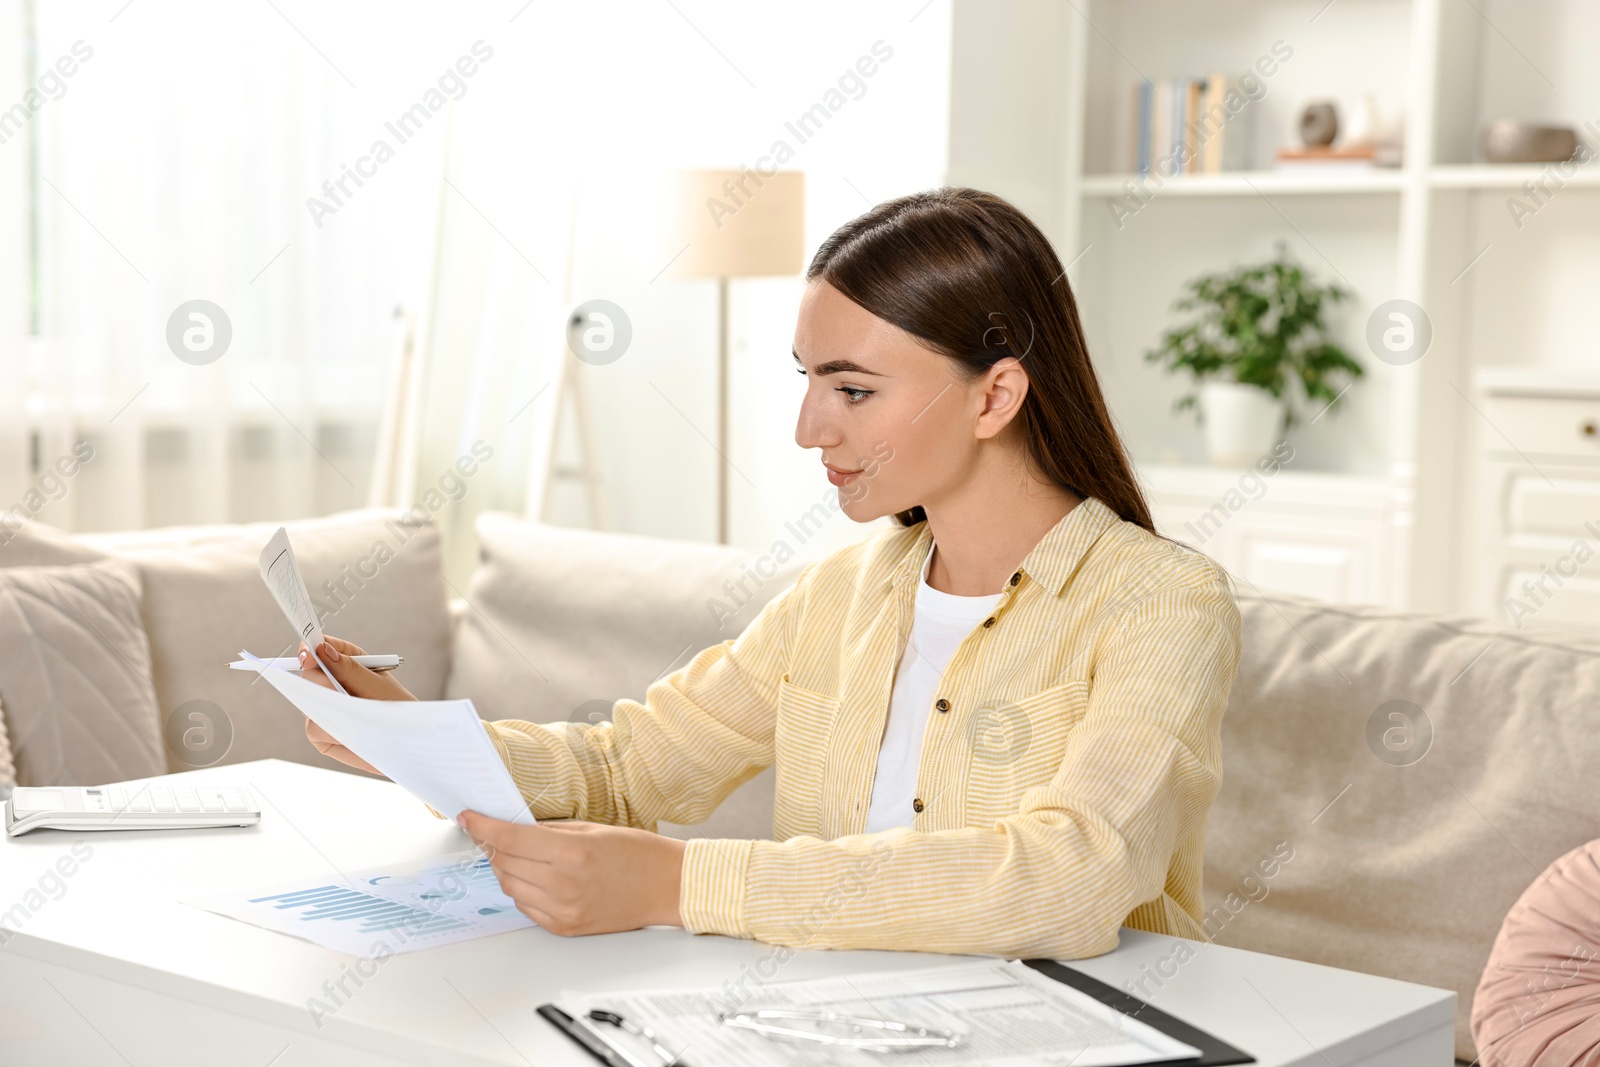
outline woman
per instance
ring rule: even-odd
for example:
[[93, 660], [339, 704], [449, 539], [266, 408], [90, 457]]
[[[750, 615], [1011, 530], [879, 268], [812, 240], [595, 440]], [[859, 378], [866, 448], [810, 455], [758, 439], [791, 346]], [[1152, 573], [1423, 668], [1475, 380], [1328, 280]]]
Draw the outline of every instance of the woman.
[[[558, 934], [587, 934], [666, 924], [790, 945], [1080, 958], [1115, 948], [1120, 925], [1199, 939], [1204, 822], [1221, 780], [1220, 725], [1238, 658], [1240, 621], [1223, 572], [1205, 556], [1157, 536], [1098, 386], [1063, 267], [1040, 231], [1007, 201], [973, 189], [946, 188], [890, 200], [836, 231], [811, 261], [792, 350], [806, 385], [795, 441], [817, 450], [852, 520], [894, 516], [895, 525], [810, 566], [735, 639], [704, 650], [637, 701], [618, 700], [612, 724], [493, 722], [486, 727], [537, 818], [579, 820], [522, 827], [466, 812], [462, 825], [490, 851], [502, 886], [528, 917]], [[651, 832], [659, 820], [697, 824], [739, 785], [771, 764], [776, 766], [775, 840], [671, 840]], [[405, 699], [401, 685], [349, 662], [356, 647], [333, 640], [325, 660], [354, 695]], [[319, 750], [359, 767], [366, 765], [309, 721], [306, 731]]]

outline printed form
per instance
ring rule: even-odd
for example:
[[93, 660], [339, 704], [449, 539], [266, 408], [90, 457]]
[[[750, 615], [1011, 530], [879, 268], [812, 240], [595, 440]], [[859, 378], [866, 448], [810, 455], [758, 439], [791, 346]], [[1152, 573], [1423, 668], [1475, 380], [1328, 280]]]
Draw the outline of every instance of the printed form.
[[[656, 1033], [662, 1044], [691, 1064], [738, 1064], [742, 1067], [783, 1067], [794, 1064], [840, 1067], [885, 1064], [885, 1053], [762, 1034], [720, 1024], [719, 1012], [752, 1014], [761, 1009], [826, 1012], [954, 1032], [961, 1036], [956, 1047], [898, 1052], [923, 1067], [1111, 1067], [1198, 1059], [1200, 1051], [1016, 961], [985, 960], [948, 966], [756, 985], [746, 1001], [734, 1001], [726, 989], [664, 990], [604, 994], [566, 993], [558, 1003], [576, 1018], [595, 1008], [609, 1009]], [[838, 1023], [818, 1022], [809, 1028], [828, 1035], [848, 1033]], [[607, 1028], [607, 1039], [622, 1045], [630, 1036]], [[802, 1027], [806, 1023], [774, 1019], [773, 1027]]]

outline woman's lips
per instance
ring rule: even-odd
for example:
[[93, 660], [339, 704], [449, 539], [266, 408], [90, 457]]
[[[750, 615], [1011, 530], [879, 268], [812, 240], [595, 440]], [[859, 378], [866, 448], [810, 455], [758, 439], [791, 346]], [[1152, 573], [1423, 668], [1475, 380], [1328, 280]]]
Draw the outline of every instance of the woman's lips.
[[827, 470], [829, 482], [835, 486], [841, 486], [846, 484], [863, 472], [859, 469], [852, 471], [842, 471], [824, 463]]

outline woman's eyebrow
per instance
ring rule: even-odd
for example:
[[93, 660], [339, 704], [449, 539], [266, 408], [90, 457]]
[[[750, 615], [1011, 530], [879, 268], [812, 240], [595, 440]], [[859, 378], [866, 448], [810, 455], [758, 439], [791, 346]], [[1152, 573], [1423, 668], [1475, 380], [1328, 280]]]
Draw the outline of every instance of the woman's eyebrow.
[[[881, 372], [872, 371], [850, 360], [834, 360], [820, 364], [812, 373], [822, 376], [845, 372], [871, 375], [876, 376], [890, 376]], [[803, 367], [804, 365], [797, 353], [791, 349], [795, 362]]]

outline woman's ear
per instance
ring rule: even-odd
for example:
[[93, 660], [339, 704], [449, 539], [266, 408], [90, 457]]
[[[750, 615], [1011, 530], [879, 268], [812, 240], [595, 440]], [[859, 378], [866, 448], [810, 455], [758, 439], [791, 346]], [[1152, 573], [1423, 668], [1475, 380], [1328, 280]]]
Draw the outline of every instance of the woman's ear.
[[1020, 358], [1008, 357], [997, 362], [986, 371], [982, 381], [983, 406], [979, 414], [976, 430], [980, 439], [997, 436], [1016, 415], [1027, 393], [1029, 382], [1026, 372], [1022, 368]]

